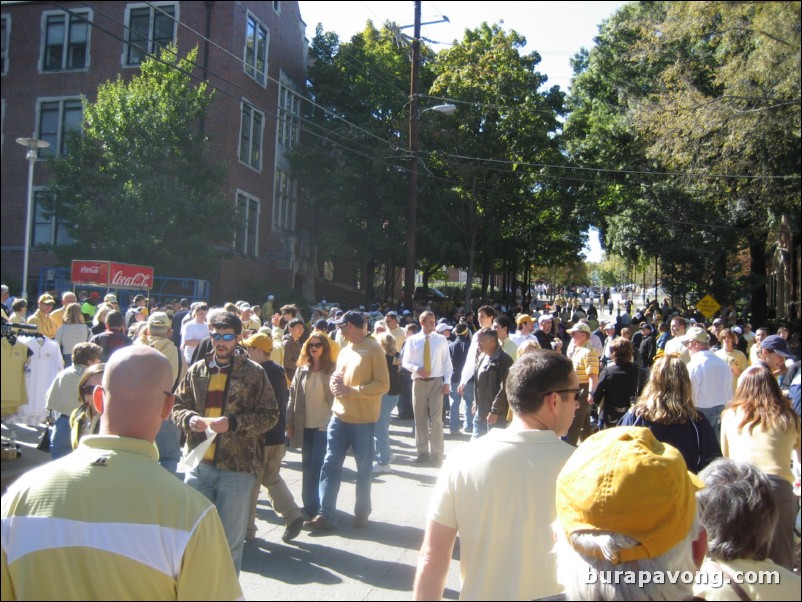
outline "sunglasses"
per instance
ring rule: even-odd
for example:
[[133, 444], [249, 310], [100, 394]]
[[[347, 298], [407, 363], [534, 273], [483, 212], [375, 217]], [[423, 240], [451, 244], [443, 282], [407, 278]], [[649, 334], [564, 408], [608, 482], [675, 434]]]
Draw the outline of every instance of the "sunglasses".
[[321, 343], [311, 343], [307, 346], [311, 349], [322, 348], [324, 345]]
[[228, 334], [211, 333], [210, 336], [212, 340], [217, 341], [223, 340], [224, 341], [229, 342], [233, 341], [237, 338], [237, 334], [226, 333]]
[[580, 398], [580, 394], [582, 389], [580, 389], [556, 390], [550, 392], [557, 393], [574, 393], [574, 402], [578, 402]]
[[84, 396], [94, 393], [95, 385], [82, 385], [79, 390], [81, 395]]

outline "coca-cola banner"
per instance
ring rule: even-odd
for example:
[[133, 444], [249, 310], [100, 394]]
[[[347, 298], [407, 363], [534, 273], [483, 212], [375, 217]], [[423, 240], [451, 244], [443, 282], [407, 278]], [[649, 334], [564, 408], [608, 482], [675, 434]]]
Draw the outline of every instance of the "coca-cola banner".
[[98, 286], [107, 287], [109, 282], [110, 266], [110, 262], [105, 261], [72, 260], [71, 277], [73, 284], [93, 285]]
[[73, 260], [72, 264], [71, 275], [73, 283], [119, 289], [132, 289], [147, 290], [153, 287], [154, 281], [154, 269], [151, 267], [105, 261]]
[[154, 281], [154, 271], [153, 267], [111, 262], [110, 267], [108, 286], [112, 288], [127, 289], [137, 289], [146, 290], [152, 288]]

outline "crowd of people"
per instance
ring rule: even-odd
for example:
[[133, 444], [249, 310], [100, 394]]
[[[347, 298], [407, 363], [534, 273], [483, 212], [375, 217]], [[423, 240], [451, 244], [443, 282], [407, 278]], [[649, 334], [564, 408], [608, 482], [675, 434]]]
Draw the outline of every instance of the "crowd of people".
[[[180, 543], [170, 541], [169, 567], [141, 593], [156, 599], [166, 577], [177, 595], [194, 593], [209, 579], [208, 592], [236, 598], [244, 543], [255, 536], [256, 504], [262, 488], [285, 526], [282, 541], [291, 542], [305, 529], [323, 534], [339, 529], [337, 502], [348, 448], [356, 461], [354, 529], [370, 525], [373, 476], [392, 473], [395, 460], [389, 435], [392, 416], [412, 420], [417, 464], [438, 469], [413, 590], [415, 600], [440, 599], [458, 536], [463, 599], [686, 599], [693, 594], [727, 600], [722, 590], [618, 584], [604, 580], [605, 571], [683, 570], [725, 573], [759, 565], [782, 572], [782, 587], [751, 590], [744, 595], [788, 599], [788, 591], [799, 593], [793, 524], [798, 505], [800, 438], [800, 369], [787, 328], [775, 334], [734, 321], [728, 312], [708, 323], [656, 302], [600, 320], [594, 305], [557, 298], [526, 310], [489, 305], [444, 316], [385, 307], [314, 309], [308, 321], [294, 304], [276, 305], [272, 294], [262, 306], [239, 300], [216, 307], [182, 298], [169, 307], [154, 307], [140, 294], [123, 313], [114, 294], [83, 300], [68, 290], [58, 311], [54, 295], [43, 294], [28, 322], [59, 344], [65, 367], [47, 388], [53, 462], [19, 480], [3, 498], [3, 600], [54, 595], [33, 576], [36, 552], [22, 538], [41, 537], [29, 516], [88, 523], [101, 532], [148, 493], [150, 479], [155, 494], [137, 514], [142, 524], [168, 534], [191, 523]], [[85, 547], [87, 563], [120, 554], [136, 566], [143, 561], [134, 545], [99, 546], [71, 531], [42, 548], [57, 558], [73, 546]], [[288, 443], [302, 453], [302, 489], [298, 504], [280, 474]], [[212, 544], [222, 570], [207, 575], [195, 549]], [[86, 583], [85, 600], [120, 595], [114, 584]], [[168, 510], [157, 503], [179, 490], [187, 508]], [[446, 459], [445, 436], [465, 440]], [[126, 484], [125, 478], [144, 462], [148, 470]], [[53, 505], [35, 503], [52, 494]], [[126, 498], [117, 509], [109, 497]]]

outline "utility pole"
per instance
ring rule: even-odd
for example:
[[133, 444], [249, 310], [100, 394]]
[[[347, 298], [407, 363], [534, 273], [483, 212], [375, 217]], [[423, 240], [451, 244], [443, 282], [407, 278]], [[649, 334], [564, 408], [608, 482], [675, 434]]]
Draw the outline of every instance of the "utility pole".
[[406, 216], [406, 254], [404, 284], [404, 307], [410, 311], [414, 310], [415, 271], [416, 263], [416, 225], [417, 203], [418, 157], [418, 103], [420, 46], [421, 14], [421, 0], [415, 0], [414, 29], [412, 45], [411, 75], [409, 113], [409, 149], [408, 200]]

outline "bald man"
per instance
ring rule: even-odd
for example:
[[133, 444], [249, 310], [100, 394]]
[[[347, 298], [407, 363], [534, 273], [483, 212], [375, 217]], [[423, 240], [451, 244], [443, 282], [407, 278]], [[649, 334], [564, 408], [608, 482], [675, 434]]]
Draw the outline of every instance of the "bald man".
[[[99, 435], [82, 437], [78, 448], [68, 456], [23, 475], [2, 498], [2, 528], [1, 591], [3, 600], [82, 599], [165, 599], [181, 600], [242, 598], [242, 594], [219, 517], [212, 503], [159, 466], [154, 439], [163, 421], [170, 415], [174, 400], [170, 391], [173, 379], [169, 361], [160, 352], [145, 346], [130, 346], [115, 353], [106, 366], [102, 385], [94, 389], [93, 402], [101, 417]], [[49, 567], [46, 580], [42, 578], [42, 563]]]

